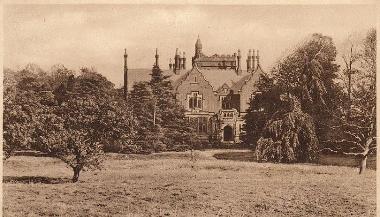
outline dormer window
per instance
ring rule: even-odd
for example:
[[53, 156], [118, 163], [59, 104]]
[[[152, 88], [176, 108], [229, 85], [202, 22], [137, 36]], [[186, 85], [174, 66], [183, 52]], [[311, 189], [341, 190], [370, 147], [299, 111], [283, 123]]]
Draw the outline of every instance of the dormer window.
[[202, 109], [202, 95], [199, 94], [199, 92], [192, 92], [190, 96], [189, 97], [189, 104], [188, 104], [190, 109]]

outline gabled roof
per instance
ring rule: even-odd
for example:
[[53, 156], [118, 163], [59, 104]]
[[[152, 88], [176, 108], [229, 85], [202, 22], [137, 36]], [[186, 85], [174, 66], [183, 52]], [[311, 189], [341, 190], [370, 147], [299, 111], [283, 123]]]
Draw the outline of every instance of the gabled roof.
[[[258, 79], [260, 74], [264, 74], [264, 73], [260, 65], [251, 74], [246, 71], [239, 75], [232, 69], [207, 69], [195, 67], [187, 71], [181, 70], [178, 75], [174, 74], [172, 70], [163, 70], [164, 75], [170, 76], [169, 79], [173, 81], [173, 86], [175, 89], [185, 80], [192, 70], [196, 70], [200, 72], [208, 83], [212, 86], [215, 92], [219, 92], [223, 87], [227, 87], [237, 93], [241, 90], [244, 85], [251, 79]], [[143, 81], [149, 81], [151, 77], [151, 69], [129, 69], [128, 74], [128, 87], [130, 91], [134, 82]]]
[[264, 74], [264, 71], [262, 69], [260, 65], [258, 65], [256, 69], [251, 73], [249, 73], [243, 77], [231, 87], [234, 93], [238, 93], [247, 82], [251, 79], [253, 79], [258, 80], [260, 75]]
[[222, 89], [226, 89], [230, 90], [231, 89], [229, 85], [226, 83], [225, 83], [217, 89], [217, 92], [220, 93], [224, 90]]
[[233, 86], [235, 82], [239, 81], [243, 76], [245, 74], [241, 75], [237, 75], [237, 73], [232, 69], [207, 69], [201, 68], [203, 69], [199, 69], [199, 70], [203, 75], [208, 82], [210, 83], [213, 88], [214, 91], [217, 91], [223, 84], [227, 84], [230, 88], [231, 87]]

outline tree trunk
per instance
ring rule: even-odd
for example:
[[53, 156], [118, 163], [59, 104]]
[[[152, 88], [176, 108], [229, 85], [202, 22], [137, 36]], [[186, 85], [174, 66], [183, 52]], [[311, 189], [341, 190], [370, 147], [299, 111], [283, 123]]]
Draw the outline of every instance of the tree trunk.
[[359, 170], [359, 174], [361, 174], [365, 171], [367, 162], [367, 156], [364, 156], [361, 160]]
[[73, 183], [77, 182], [79, 179], [79, 175], [81, 170], [80, 167], [74, 167], [73, 170], [74, 174], [72, 180]]

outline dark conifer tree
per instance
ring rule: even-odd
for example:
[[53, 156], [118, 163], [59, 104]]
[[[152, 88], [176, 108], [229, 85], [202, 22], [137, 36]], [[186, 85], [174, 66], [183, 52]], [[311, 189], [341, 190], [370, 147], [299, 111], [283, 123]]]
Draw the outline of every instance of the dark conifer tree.
[[180, 148], [177, 146], [187, 146], [194, 147], [196, 138], [193, 133], [193, 129], [192, 128], [185, 118], [184, 112], [185, 112], [184, 108], [176, 102], [175, 95], [171, 81], [169, 80], [169, 76], [165, 76], [162, 71], [156, 63], [152, 70], [152, 77], [150, 83], [154, 99], [155, 106], [156, 114], [155, 112], [156, 119], [156, 123], [161, 127], [161, 131], [164, 136], [162, 142], [166, 145], [168, 149], [175, 149]]

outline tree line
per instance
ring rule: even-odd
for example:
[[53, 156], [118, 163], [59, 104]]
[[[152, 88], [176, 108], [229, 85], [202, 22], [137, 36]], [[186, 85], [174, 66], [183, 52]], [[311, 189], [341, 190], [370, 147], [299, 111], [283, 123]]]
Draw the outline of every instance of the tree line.
[[80, 172], [87, 169], [100, 169], [104, 158], [104, 152], [110, 151], [124, 153], [147, 153], [170, 150], [183, 150], [196, 147], [197, 143], [193, 128], [185, 121], [183, 109], [176, 103], [169, 77], [163, 75], [159, 67], [153, 67], [152, 72], [152, 79], [147, 82], [139, 82], [134, 84], [133, 89], [125, 100], [122, 89], [115, 88], [113, 83], [92, 68], [83, 68], [77, 73], [60, 64], [54, 65], [48, 73], [36, 65], [30, 63], [23, 69], [15, 72], [10, 69], [4, 69], [4, 159], [8, 158], [17, 150], [37, 150], [59, 159], [68, 165], [73, 171], [73, 182], [78, 181]]
[[[258, 161], [291, 162], [312, 162], [317, 160], [320, 153], [324, 152], [355, 156], [360, 159], [360, 174], [366, 167], [366, 161], [369, 154], [374, 154], [376, 149], [376, 127], [375, 123], [376, 117], [375, 111], [376, 103], [375, 81], [376, 75], [376, 29], [369, 29], [364, 39], [355, 41], [349, 38], [341, 57], [337, 56], [337, 50], [331, 37], [320, 34], [313, 34], [297, 46], [286, 56], [280, 59], [271, 71], [271, 75], [262, 75], [257, 85], [259, 90], [251, 101], [245, 119], [246, 123], [244, 127], [245, 132], [242, 137], [243, 141], [253, 146]], [[345, 64], [340, 67], [337, 63], [337, 58], [341, 58]]]
[[[73, 182], [78, 181], [81, 170], [101, 168], [105, 152], [136, 153], [147, 153], [171, 150], [178, 151], [202, 147], [193, 127], [185, 118], [185, 111], [176, 101], [171, 81], [157, 65], [153, 66], [150, 81], [138, 82], [134, 84], [131, 92], [125, 97], [122, 89], [115, 88], [114, 84], [108, 80], [93, 68], [82, 67], [78, 73], [60, 64], [53, 65], [48, 73], [32, 63], [17, 71], [4, 69], [4, 107], [3, 130], [4, 142], [3, 147], [5, 160], [17, 150], [29, 149], [44, 152], [65, 162], [73, 171]], [[257, 84], [258, 90], [251, 101], [245, 119], [244, 132], [241, 139], [255, 150], [257, 160], [289, 163], [296, 162], [312, 162], [317, 160], [320, 153], [325, 151], [360, 157], [360, 172], [364, 171], [368, 155], [374, 153], [376, 148], [375, 134], [376, 130], [375, 117], [376, 94], [375, 90], [376, 64], [376, 30], [370, 29], [363, 40], [354, 43], [350, 41], [347, 51], [338, 57], [336, 48], [332, 38], [321, 34], [313, 34], [276, 63], [269, 75], [262, 75]], [[343, 68], [336, 63], [337, 58], [343, 59], [344, 64]]]

